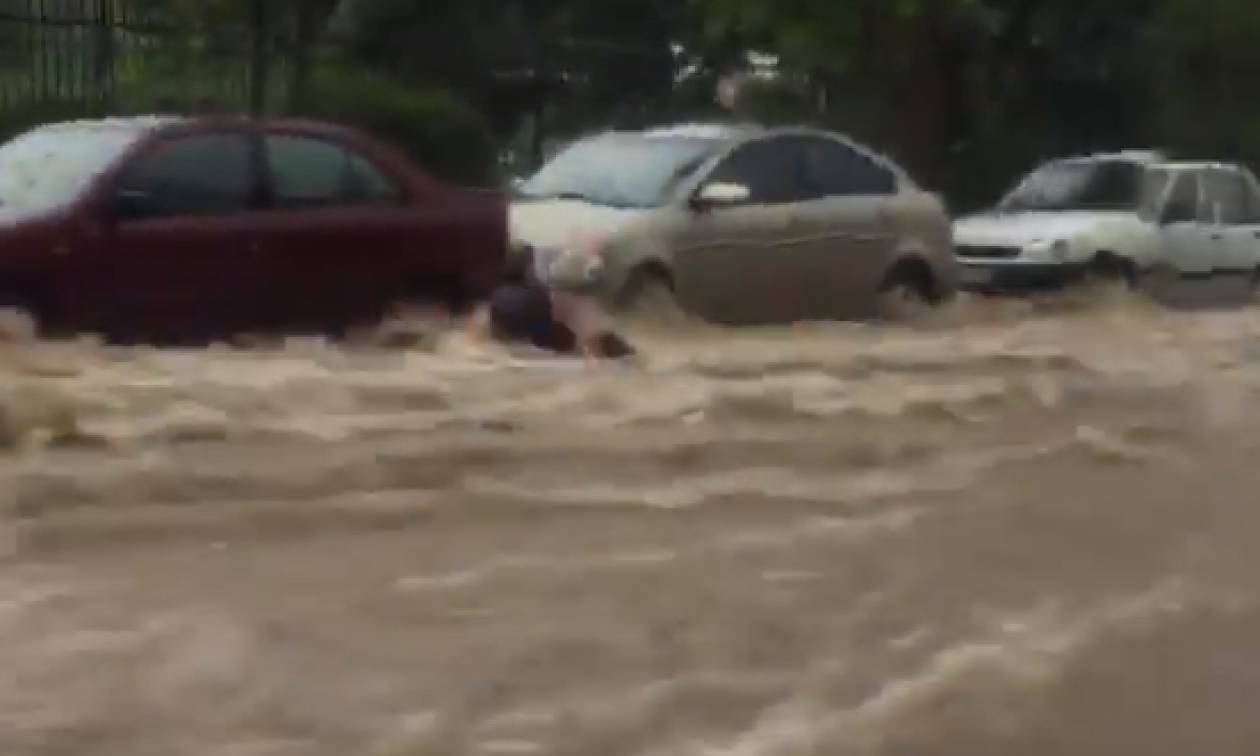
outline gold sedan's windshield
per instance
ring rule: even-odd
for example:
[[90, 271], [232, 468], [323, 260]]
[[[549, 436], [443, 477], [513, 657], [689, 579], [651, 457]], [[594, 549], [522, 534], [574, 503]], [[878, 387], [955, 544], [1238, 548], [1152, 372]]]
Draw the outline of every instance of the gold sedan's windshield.
[[563, 151], [520, 187], [519, 191], [527, 199], [574, 199], [607, 206], [633, 208], [656, 207], [666, 203], [677, 184], [694, 172], [723, 147], [725, 142], [717, 138], [681, 136], [660, 137], [634, 134], [608, 134], [580, 141]]

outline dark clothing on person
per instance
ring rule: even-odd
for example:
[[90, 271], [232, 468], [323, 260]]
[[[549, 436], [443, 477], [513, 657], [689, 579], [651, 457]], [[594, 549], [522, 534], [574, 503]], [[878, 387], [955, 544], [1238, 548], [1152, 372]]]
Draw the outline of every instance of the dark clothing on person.
[[[503, 284], [491, 295], [489, 311], [495, 337], [505, 341], [527, 343], [537, 348], [568, 355], [579, 352], [579, 340], [571, 328], [557, 318], [549, 286], [539, 278], [533, 252], [531, 251], [518, 257], [505, 273]], [[592, 345], [600, 358], [621, 359], [634, 356], [637, 352], [626, 340], [614, 333], [608, 332], [597, 337]]]
[[[578, 339], [570, 328], [555, 318], [549, 289], [539, 284], [529, 283], [510, 283], [500, 286], [492, 295], [490, 303], [490, 317], [495, 337], [505, 341], [527, 343], [537, 348], [568, 355], [579, 352]], [[593, 345], [599, 357], [607, 359], [624, 359], [635, 355], [636, 351], [626, 340], [614, 333], [609, 332], [600, 335]]]
[[528, 343], [538, 348], [563, 353], [574, 353], [577, 349], [577, 340], [575, 335], [568, 327], [554, 319], [549, 290], [534, 284], [518, 283], [500, 286], [492, 295], [490, 303], [490, 316], [496, 337], [502, 340]]

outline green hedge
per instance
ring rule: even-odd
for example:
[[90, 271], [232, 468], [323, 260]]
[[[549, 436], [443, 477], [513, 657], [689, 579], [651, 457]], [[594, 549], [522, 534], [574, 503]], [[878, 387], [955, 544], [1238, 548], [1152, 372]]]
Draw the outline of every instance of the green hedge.
[[487, 122], [475, 111], [443, 91], [425, 88], [412, 88], [377, 75], [344, 71], [324, 71], [316, 78], [309, 97], [310, 104], [294, 115], [335, 122], [365, 130], [403, 149], [425, 170], [438, 177], [463, 184], [489, 186], [499, 182], [497, 148]]
[[[324, 70], [314, 80], [308, 106], [289, 115], [336, 122], [368, 131], [404, 150], [421, 167], [434, 176], [456, 183], [478, 186], [494, 186], [500, 182], [497, 145], [488, 124], [479, 113], [441, 90], [406, 86], [377, 75], [339, 70]], [[113, 105], [65, 101], [23, 103], [0, 108], [0, 140], [6, 140], [33, 127], [46, 123], [101, 116], [108, 112], [121, 114], [158, 112], [184, 114], [242, 111], [242, 105], [232, 105], [228, 99], [214, 100], [208, 92], [188, 87], [182, 92], [153, 79], [128, 83], [117, 93]]]

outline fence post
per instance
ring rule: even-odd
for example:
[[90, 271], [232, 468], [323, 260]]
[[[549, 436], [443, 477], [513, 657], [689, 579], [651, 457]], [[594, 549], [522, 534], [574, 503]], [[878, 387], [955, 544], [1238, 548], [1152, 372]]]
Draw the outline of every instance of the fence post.
[[99, 0], [96, 35], [96, 57], [92, 81], [99, 98], [112, 105], [115, 57], [114, 36], [114, 0]]
[[262, 116], [266, 111], [269, 65], [269, 25], [268, 0], [251, 0], [253, 41], [250, 68], [250, 113], [255, 117]]
[[306, 105], [307, 90], [310, 84], [314, 52], [313, 48], [318, 32], [317, 26], [322, 10], [309, 1], [297, 3], [296, 12], [296, 41], [291, 61], [292, 67], [288, 98], [288, 106], [292, 112], [301, 113]]
[[46, 35], [47, 21], [45, 14], [44, 0], [28, 0], [28, 17], [33, 20], [31, 26], [32, 30], [31, 43], [32, 57], [35, 63], [32, 69], [32, 88], [35, 100], [43, 102], [48, 99], [48, 69]]

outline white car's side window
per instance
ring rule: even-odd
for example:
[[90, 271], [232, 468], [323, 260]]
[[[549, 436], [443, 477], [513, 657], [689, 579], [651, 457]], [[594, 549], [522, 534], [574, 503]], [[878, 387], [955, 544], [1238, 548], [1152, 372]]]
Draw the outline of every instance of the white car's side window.
[[1241, 169], [1238, 175], [1244, 187], [1245, 206], [1246, 208], [1243, 223], [1247, 225], [1260, 225], [1260, 188], [1257, 184], [1255, 177], [1247, 170]]
[[1205, 173], [1205, 192], [1207, 196], [1213, 222], [1218, 225], [1250, 225], [1260, 221], [1254, 187], [1239, 170], [1230, 168], [1216, 168]]
[[1221, 225], [1222, 219], [1222, 201], [1214, 170], [1204, 169], [1196, 172], [1200, 188], [1200, 199], [1198, 217], [1200, 223], [1214, 226]]
[[1161, 221], [1165, 224], [1194, 223], [1199, 218], [1200, 195], [1199, 181], [1197, 175], [1191, 172], [1180, 172], [1175, 178], [1173, 186], [1163, 207]]
[[1213, 170], [1203, 170], [1198, 172], [1201, 187], [1199, 213], [1199, 221], [1206, 225], [1217, 226], [1221, 224], [1223, 208], [1218, 173]]
[[1169, 197], [1173, 181], [1173, 174], [1166, 170], [1156, 169], [1151, 169], [1144, 172], [1141, 190], [1141, 195], [1138, 212], [1144, 220], [1157, 220]]

